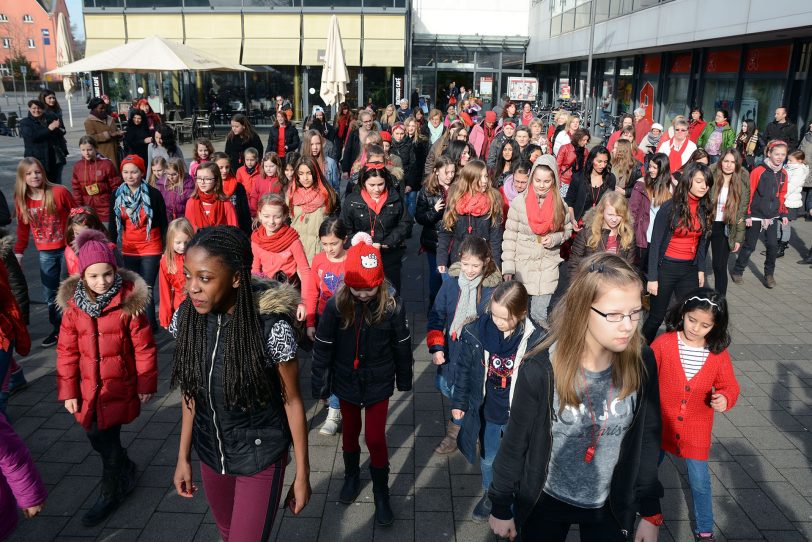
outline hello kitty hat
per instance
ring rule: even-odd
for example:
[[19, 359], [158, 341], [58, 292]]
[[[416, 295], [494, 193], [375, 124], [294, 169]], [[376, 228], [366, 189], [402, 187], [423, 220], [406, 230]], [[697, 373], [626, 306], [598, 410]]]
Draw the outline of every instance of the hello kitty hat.
[[345, 265], [344, 283], [349, 287], [361, 290], [374, 288], [382, 284], [384, 280], [384, 274], [380, 250], [372, 246], [373, 241], [371, 236], [365, 232], [358, 232], [353, 237], [351, 242], [352, 246], [348, 249]]

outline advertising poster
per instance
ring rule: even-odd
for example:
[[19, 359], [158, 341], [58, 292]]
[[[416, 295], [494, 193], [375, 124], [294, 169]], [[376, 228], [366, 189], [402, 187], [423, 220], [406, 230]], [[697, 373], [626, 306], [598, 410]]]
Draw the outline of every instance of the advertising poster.
[[538, 78], [522, 77], [508, 77], [508, 93], [510, 100], [517, 101], [535, 101], [538, 93]]

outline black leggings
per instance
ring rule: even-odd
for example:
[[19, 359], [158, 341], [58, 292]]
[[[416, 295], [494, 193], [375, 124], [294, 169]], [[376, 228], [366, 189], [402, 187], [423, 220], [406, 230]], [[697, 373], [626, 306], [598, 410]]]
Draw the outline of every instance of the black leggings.
[[660, 326], [664, 319], [673, 293], [679, 301], [691, 290], [698, 287], [698, 268], [693, 262], [672, 260], [665, 258], [658, 270], [658, 295], [651, 297], [650, 311], [641, 331], [649, 344], [655, 339]]
[[560, 501], [544, 493], [539, 502], [532, 511], [522, 527], [521, 534], [521, 542], [564, 542], [572, 524], [579, 524], [580, 542], [626, 542], [629, 538], [624, 535], [619, 524], [613, 517], [608, 505], [595, 509], [580, 508]]
[[722, 295], [726, 295], [728, 280], [728, 263], [730, 254], [730, 250], [728, 238], [725, 233], [726, 227], [726, 223], [719, 221], [713, 222], [712, 231], [710, 239], [710, 246], [712, 253], [712, 267], [714, 275], [714, 289]]
[[101, 456], [104, 467], [116, 469], [127, 454], [121, 443], [120, 437], [121, 425], [117, 425], [104, 429], [99, 429], [95, 421], [86, 433], [93, 449]]

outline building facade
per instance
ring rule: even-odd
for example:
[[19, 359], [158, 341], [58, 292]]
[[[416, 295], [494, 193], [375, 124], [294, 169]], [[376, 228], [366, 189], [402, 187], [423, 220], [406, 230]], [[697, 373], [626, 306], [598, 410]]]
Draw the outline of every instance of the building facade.
[[583, 100], [587, 94], [587, 71], [590, 41], [593, 57], [591, 84], [597, 115], [616, 115], [643, 106], [654, 120], [667, 123], [677, 114], [687, 114], [692, 106], [702, 106], [707, 121], [719, 109], [729, 110], [735, 129], [743, 119], [753, 119], [761, 130], [772, 119], [775, 107], [787, 105], [791, 119], [802, 125], [812, 117], [812, 73], [809, 68], [812, 55], [812, 3], [789, 0], [579, 0], [541, 0], [532, 2], [530, 13], [530, 38], [526, 60], [540, 80], [542, 99], [553, 106], [563, 99]]
[[70, 17], [64, 0], [9, 0], [0, 2], [0, 76], [10, 76], [13, 68], [8, 62], [20, 54], [22, 54], [43, 79], [48, 81], [61, 80], [60, 76], [44, 75], [47, 71], [56, 68], [56, 39], [58, 14], [63, 12], [70, 33]]

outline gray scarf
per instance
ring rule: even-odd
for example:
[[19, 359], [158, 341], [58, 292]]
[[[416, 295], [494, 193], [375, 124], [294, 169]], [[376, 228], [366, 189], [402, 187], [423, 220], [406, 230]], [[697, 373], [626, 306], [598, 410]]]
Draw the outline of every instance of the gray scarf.
[[83, 311], [93, 318], [98, 318], [113, 298], [121, 289], [122, 279], [120, 275], [116, 273], [113, 285], [106, 293], [95, 295], [95, 302], [91, 301], [85, 286], [84, 280], [78, 280], [74, 296], [74, 301], [79, 309]]
[[460, 269], [460, 274], [457, 280], [460, 291], [459, 299], [449, 331], [452, 338], [456, 338], [464, 325], [477, 317], [477, 290], [483, 279], [483, 275], [479, 275], [472, 280], [468, 279]]

